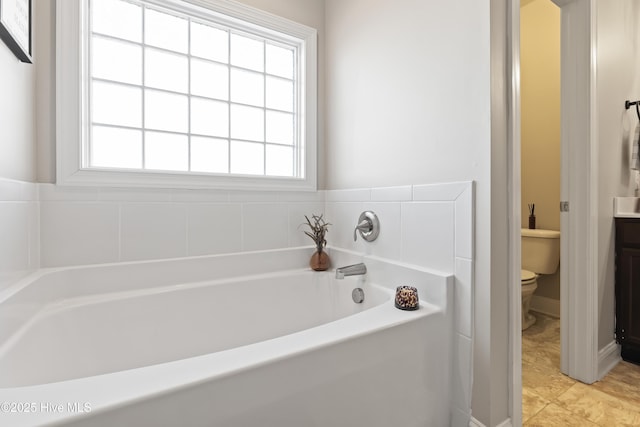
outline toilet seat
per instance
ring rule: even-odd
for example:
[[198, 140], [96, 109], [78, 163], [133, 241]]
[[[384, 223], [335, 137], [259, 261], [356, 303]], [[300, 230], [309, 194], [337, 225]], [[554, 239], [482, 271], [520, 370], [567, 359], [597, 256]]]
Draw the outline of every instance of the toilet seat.
[[536, 282], [537, 278], [537, 275], [533, 272], [526, 270], [522, 269], [521, 272], [521, 283], [523, 286], [531, 284]]

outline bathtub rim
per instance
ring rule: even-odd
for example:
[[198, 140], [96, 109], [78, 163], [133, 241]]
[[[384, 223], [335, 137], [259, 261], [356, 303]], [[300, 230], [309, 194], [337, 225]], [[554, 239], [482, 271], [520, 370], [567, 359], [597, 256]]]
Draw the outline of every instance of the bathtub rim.
[[[91, 286], [100, 287], [92, 283], [88, 286], [65, 282], [65, 276], [89, 274], [93, 271], [122, 276], [124, 282], [134, 280], [125, 274], [127, 270], [134, 272], [138, 271], [143, 276], [148, 275], [154, 266], [158, 268], [184, 270], [187, 275], [186, 279], [169, 280], [168, 284], [190, 283], [196, 281], [249, 276], [253, 272], [260, 274], [296, 269], [308, 265], [308, 259], [316, 248], [304, 246], [300, 247], [236, 253], [123, 262], [62, 267], [44, 268], [32, 273], [0, 292], [0, 342], [4, 343], [18, 328], [50, 304], [60, 299], [70, 298], [67, 294], [79, 290], [90, 295], [117, 292], [117, 289], [112, 289], [113, 283], [109, 282], [107, 290], [90, 290]], [[333, 264], [331, 271], [337, 266], [352, 263], [364, 262], [368, 268], [368, 276], [380, 276], [380, 280], [373, 281], [394, 291], [396, 287], [383, 283], [407, 284], [396, 281], [410, 282], [414, 276], [426, 274], [439, 281], [448, 283], [443, 287], [424, 286], [419, 288], [419, 295], [421, 299], [446, 309], [453, 308], [449, 288], [453, 287], [453, 272], [449, 273], [341, 249], [329, 247], [327, 248]], [[211, 272], [211, 267], [223, 267], [229, 271], [215, 271], [215, 276], [198, 277], [198, 273]], [[161, 281], [147, 286], [152, 287], [168, 285]], [[198, 272], [186, 271], [187, 267], [197, 267]], [[132, 288], [139, 288], [141, 284], [137, 283]], [[120, 282], [117, 286], [129, 286]], [[249, 271], [243, 271], [246, 265]], [[189, 279], [189, 274], [195, 278]]]
[[[106, 263], [88, 264], [53, 267], [42, 267], [22, 277], [10, 285], [0, 290], [0, 306], [15, 295], [38, 280], [57, 273], [126, 267], [145, 266], [151, 266], [155, 264], [182, 264], [190, 261], [231, 260], [241, 258], [259, 258], [265, 255], [284, 255], [286, 265], [292, 266], [284, 270], [294, 270], [306, 267], [309, 258], [315, 250], [315, 246], [301, 246], [295, 247], [216, 254], [129, 261], [122, 261]], [[330, 271], [334, 271], [337, 265], [347, 262], [381, 263], [449, 279], [453, 277], [454, 273], [421, 266], [396, 260], [389, 259], [350, 250], [339, 248], [329, 245], [325, 249], [332, 259], [332, 263]], [[284, 268], [269, 269], [268, 273], [282, 271]], [[229, 275], [220, 278], [238, 277], [241, 275]], [[254, 274], [261, 274], [265, 271], [259, 271]], [[250, 265], [246, 261], [244, 265]]]

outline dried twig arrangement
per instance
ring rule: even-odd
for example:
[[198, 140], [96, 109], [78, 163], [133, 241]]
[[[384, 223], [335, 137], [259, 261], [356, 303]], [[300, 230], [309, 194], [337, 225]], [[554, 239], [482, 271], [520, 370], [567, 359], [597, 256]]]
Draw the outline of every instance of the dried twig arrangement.
[[324, 220], [322, 215], [319, 216], [314, 214], [311, 218], [311, 220], [305, 215], [306, 222], [308, 223], [300, 225], [307, 225], [311, 231], [304, 231], [304, 233], [312, 239], [315, 243], [318, 251], [321, 251], [325, 247], [327, 242], [325, 238], [325, 234], [328, 233], [328, 229], [331, 224]]

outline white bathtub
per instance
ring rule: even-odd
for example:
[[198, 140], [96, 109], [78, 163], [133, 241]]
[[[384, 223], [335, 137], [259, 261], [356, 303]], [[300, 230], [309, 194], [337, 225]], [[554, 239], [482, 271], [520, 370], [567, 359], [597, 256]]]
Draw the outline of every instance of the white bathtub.
[[[365, 261], [369, 270], [368, 275], [335, 280], [332, 272], [316, 273], [305, 267], [310, 252], [306, 248], [244, 254], [46, 270], [42, 270], [0, 294], [0, 425], [164, 426], [193, 425], [258, 427], [341, 426], [449, 426], [451, 326], [450, 295], [451, 277], [333, 250], [334, 262]], [[393, 289], [400, 284], [419, 286], [421, 309], [414, 312], [399, 311], [392, 304]], [[356, 305], [350, 295], [355, 286], [365, 290], [365, 302]]]

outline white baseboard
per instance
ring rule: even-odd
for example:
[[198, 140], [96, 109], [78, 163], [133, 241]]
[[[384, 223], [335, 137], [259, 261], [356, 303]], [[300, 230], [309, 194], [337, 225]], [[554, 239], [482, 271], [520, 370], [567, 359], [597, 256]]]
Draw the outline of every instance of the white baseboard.
[[560, 300], [540, 296], [536, 296], [535, 293], [532, 297], [531, 303], [530, 310], [544, 314], [552, 317], [559, 318], [560, 316]]
[[[487, 427], [479, 421], [473, 417], [472, 416], [469, 425], [469, 427]], [[495, 427], [513, 427], [510, 418], [508, 418], [502, 422]]]
[[598, 380], [602, 379], [614, 366], [621, 361], [620, 352], [620, 346], [614, 341], [612, 341], [603, 348], [598, 351]]

